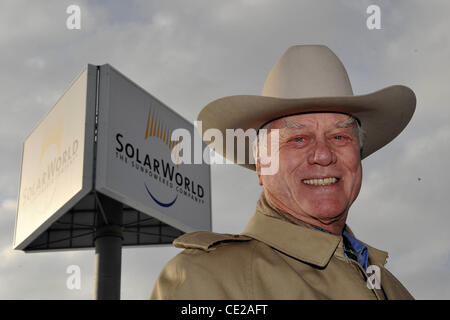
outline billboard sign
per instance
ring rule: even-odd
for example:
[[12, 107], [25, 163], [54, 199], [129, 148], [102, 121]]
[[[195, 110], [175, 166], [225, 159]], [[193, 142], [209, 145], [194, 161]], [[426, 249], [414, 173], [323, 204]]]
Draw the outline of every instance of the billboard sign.
[[96, 190], [178, 229], [187, 232], [198, 230], [211, 230], [211, 205], [210, 168], [208, 164], [189, 164], [181, 163], [174, 154], [180, 145], [170, 139], [174, 130], [182, 128], [190, 132], [191, 137], [198, 137], [195, 142], [206, 148], [193, 125], [110, 66], [105, 65], [100, 67], [99, 96], [99, 111], [97, 151], [97, 165], [95, 183]]
[[200, 148], [206, 148], [193, 125], [121, 74], [109, 65], [95, 66], [89, 65], [74, 82], [27, 138], [24, 143], [21, 175], [14, 244], [14, 248], [28, 252], [89, 248], [95, 247], [95, 234], [101, 210], [97, 191], [123, 203], [123, 246], [169, 244], [182, 233], [198, 230], [211, 230], [211, 206], [210, 169], [208, 164], [185, 164], [178, 160], [172, 161], [172, 155], [177, 152], [180, 144], [171, 140], [171, 133], [177, 129], [184, 129], [197, 138]]
[[89, 65], [75, 80], [44, 118], [26, 139], [23, 146], [23, 153], [14, 241], [14, 249], [23, 249], [48, 228], [75, 204], [88, 194], [92, 189], [93, 182], [92, 178], [95, 116], [94, 109], [95, 109], [96, 67]]

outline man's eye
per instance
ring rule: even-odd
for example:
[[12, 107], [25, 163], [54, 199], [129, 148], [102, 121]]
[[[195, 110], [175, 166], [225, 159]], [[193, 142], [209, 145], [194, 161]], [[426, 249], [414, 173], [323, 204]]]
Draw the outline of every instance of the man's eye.
[[304, 142], [305, 139], [302, 137], [298, 137], [294, 139], [296, 140], [294, 141], [299, 142]]
[[337, 136], [333, 136], [333, 140], [334, 139], [336, 143], [343, 144], [347, 143], [348, 141], [349, 143], [350, 138], [348, 136], [344, 135], [335, 135]]

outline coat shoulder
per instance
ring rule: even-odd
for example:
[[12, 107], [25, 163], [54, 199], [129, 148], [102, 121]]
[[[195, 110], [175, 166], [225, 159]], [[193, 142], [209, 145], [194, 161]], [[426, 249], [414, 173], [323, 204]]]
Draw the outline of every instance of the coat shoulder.
[[173, 245], [178, 248], [189, 249], [199, 249], [205, 251], [210, 251], [215, 249], [218, 245], [228, 243], [245, 242], [253, 239], [245, 235], [235, 234], [231, 234], [217, 233], [205, 231], [195, 231], [197, 232], [188, 233], [181, 236], [174, 240]]
[[159, 275], [150, 299], [214, 299], [218, 300], [227, 299], [248, 299], [250, 295], [247, 285], [251, 276], [250, 271], [252, 252], [254, 245], [253, 238], [242, 235], [224, 234], [203, 231], [199, 231], [180, 236], [172, 243], [175, 247], [184, 249], [168, 262]]

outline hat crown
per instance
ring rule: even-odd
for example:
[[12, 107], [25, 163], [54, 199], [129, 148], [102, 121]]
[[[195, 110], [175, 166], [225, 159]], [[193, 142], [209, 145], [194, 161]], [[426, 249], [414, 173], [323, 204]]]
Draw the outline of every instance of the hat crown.
[[289, 99], [334, 96], [354, 96], [349, 78], [344, 66], [338, 57], [327, 47], [323, 45], [299, 45], [292, 46], [284, 53], [271, 70], [265, 82], [262, 94], [264, 96]]

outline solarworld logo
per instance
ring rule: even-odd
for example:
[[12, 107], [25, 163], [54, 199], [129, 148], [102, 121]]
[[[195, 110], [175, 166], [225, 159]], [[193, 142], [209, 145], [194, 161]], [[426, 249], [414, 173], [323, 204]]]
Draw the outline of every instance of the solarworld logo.
[[[38, 199], [43, 209], [48, 206], [53, 196], [54, 190], [48, 188], [52, 187], [55, 188], [55, 182], [70, 166], [78, 155], [78, 150], [79, 144], [78, 139], [75, 138], [69, 143], [63, 141], [64, 125], [64, 120], [63, 116], [59, 116], [50, 123], [45, 129], [42, 135], [40, 153], [33, 159], [35, 171], [32, 173], [35, 178], [30, 180], [28, 184], [24, 186], [21, 197], [25, 203], [34, 201]], [[44, 196], [47, 191], [50, 191], [50, 195]]]
[[[138, 172], [143, 178], [142, 186], [149, 198], [159, 206], [165, 208], [172, 207], [180, 197], [185, 197], [196, 203], [205, 204], [205, 190], [203, 186], [190, 177], [181, 173], [180, 169], [183, 165], [179, 158], [180, 148], [179, 141], [172, 141], [171, 138], [173, 131], [157, 113], [157, 111], [149, 108], [145, 128], [145, 133], [143, 139], [143, 143], [139, 145], [132, 138], [128, 137], [121, 133], [116, 133], [115, 137], [116, 141], [116, 159], [130, 166]], [[155, 155], [151, 145], [159, 142], [167, 151], [168, 157], [156, 156]], [[164, 192], [164, 195], [172, 194], [171, 198], [162, 199], [161, 192], [157, 192], [162, 187], [172, 192]]]

